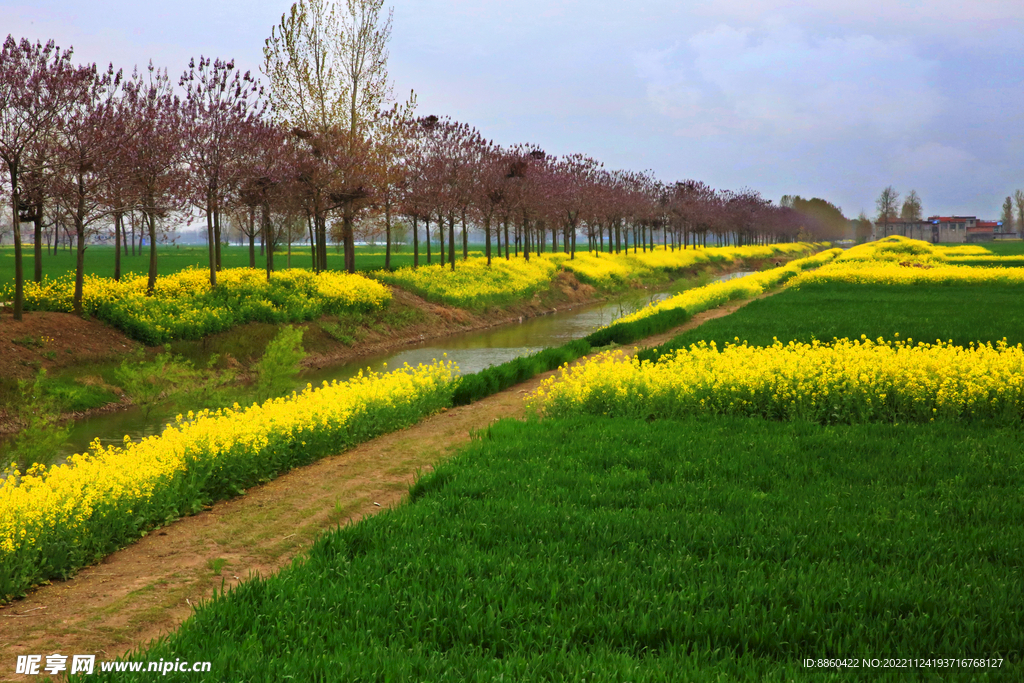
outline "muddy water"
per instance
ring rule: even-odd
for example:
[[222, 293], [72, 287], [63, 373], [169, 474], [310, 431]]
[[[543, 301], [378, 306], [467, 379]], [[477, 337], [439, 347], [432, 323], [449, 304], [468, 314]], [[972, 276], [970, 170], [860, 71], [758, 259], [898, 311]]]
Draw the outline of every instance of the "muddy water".
[[[678, 290], [656, 292], [641, 290], [611, 301], [580, 306], [504, 326], [453, 335], [372, 356], [365, 356], [357, 360], [305, 371], [299, 378], [297, 389], [311, 382], [315, 387], [324, 381], [345, 380], [368, 368], [380, 372], [399, 367], [406, 363], [413, 366], [445, 357], [458, 365], [461, 373], [474, 373], [490, 366], [587, 336], [595, 330], [656, 301], [673, 296]], [[147, 416], [138, 408], [93, 416], [76, 422], [67, 443], [55, 461], [60, 462], [72, 454], [85, 452], [95, 439], [104, 444], [122, 443], [126, 435], [134, 440], [160, 433], [173, 415], [156, 411]], [[713, 281], [722, 281], [749, 274], [745, 271], [716, 277]]]

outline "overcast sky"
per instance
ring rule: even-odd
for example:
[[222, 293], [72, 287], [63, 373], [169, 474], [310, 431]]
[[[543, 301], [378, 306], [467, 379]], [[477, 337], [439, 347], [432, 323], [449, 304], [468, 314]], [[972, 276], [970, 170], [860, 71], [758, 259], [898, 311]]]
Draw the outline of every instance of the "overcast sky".
[[[996, 218], [1004, 197], [1024, 184], [1024, 0], [834, 0], [576, 1], [407, 0], [395, 2], [390, 71], [399, 97], [415, 88], [421, 114], [447, 115], [475, 126], [502, 145], [532, 141], [553, 155], [583, 151], [613, 168], [650, 169], [665, 182], [695, 177], [719, 188], [751, 187], [776, 202], [783, 193], [823, 197], [841, 206], [848, 217], [874, 212], [874, 200], [885, 185], [921, 194], [925, 215], [956, 213]], [[150, 61], [179, 76], [192, 55], [234, 58], [242, 66], [258, 72], [264, 39], [291, 3], [274, 0], [36, 0], [19, 2], [0, 0], [4, 26], [12, 35], [73, 45], [78, 61], [112, 62], [127, 69]]]

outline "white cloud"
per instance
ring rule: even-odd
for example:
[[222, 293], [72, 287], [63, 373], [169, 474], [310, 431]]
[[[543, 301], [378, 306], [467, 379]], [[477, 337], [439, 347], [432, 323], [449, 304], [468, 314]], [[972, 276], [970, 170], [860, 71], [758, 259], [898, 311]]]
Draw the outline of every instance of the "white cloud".
[[836, 25], [876, 34], [930, 36], [946, 45], [953, 43], [971, 45], [980, 40], [992, 41], [994, 31], [1008, 36], [1019, 32], [1024, 22], [1024, 4], [1017, 0], [984, 0], [968, 3], [957, 0], [814, 0], [700, 0], [693, 8], [696, 15], [727, 21], [757, 22], [783, 16], [792, 21], [801, 21], [820, 26]]
[[700, 88], [687, 85], [685, 74], [670, 67], [668, 63], [677, 47], [662, 50], [654, 50], [637, 54], [634, 58], [634, 65], [641, 79], [646, 82], [648, 97], [659, 113], [672, 117], [683, 118], [694, 116], [699, 113], [702, 101]]
[[934, 63], [919, 56], [911, 43], [901, 40], [883, 40], [870, 36], [809, 38], [799, 29], [784, 23], [769, 23], [759, 30], [722, 25], [695, 35], [682, 47], [641, 53], [633, 60], [639, 76], [647, 85], [648, 97], [656, 111], [691, 125], [714, 120], [719, 130], [762, 129], [766, 132], [804, 134], [811, 132], [829, 134], [856, 131], [893, 136], [909, 133], [929, 122], [941, 108], [941, 98], [931, 81]]

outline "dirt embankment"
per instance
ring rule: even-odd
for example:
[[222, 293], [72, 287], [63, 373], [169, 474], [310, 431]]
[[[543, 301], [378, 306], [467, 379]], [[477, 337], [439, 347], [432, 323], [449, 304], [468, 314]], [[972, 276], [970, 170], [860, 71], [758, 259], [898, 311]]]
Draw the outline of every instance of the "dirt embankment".
[[25, 312], [21, 322], [14, 321], [9, 312], [0, 316], [0, 378], [30, 378], [40, 366], [50, 372], [73, 366], [109, 359], [113, 356], [122, 356], [142, 346], [115, 329], [93, 319], [88, 320], [74, 314], [45, 312]]
[[[0, 609], [0, 651], [9, 654], [3, 660], [12, 663], [18, 654], [96, 654], [100, 660], [112, 659], [175, 629], [201, 600], [207, 599], [220, 587], [230, 588], [252, 574], [268, 575], [284, 567], [325, 529], [355, 521], [401, 502], [417, 474], [466, 445], [473, 433], [500, 419], [524, 416], [524, 397], [554, 372], [545, 374], [470, 405], [441, 412], [409, 428], [374, 439], [351, 450], [292, 471], [237, 498], [219, 503], [202, 513], [178, 521], [107, 557], [102, 563], [82, 570], [72, 579], [37, 588], [26, 597]], [[699, 314], [681, 327], [636, 343], [645, 346], [659, 344], [708, 320], [730, 314], [749, 301], [739, 301]]]

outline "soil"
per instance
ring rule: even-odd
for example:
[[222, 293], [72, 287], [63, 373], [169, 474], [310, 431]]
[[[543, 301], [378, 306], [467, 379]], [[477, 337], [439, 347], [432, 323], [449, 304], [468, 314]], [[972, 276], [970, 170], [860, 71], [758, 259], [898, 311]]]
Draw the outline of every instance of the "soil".
[[[250, 575], [269, 575], [290, 563], [323, 529], [350, 523], [400, 503], [418, 474], [467, 444], [473, 433], [500, 419], [524, 415], [524, 397], [554, 372], [546, 374], [472, 404], [441, 412], [409, 428], [374, 439], [351, 450], [288, 473], [237, 498], [216, 504], [202, 513], [172, 523], [67, 580], [33, 589], [28, 596], [0, 609], [0, 661], [10, 665], [18, 654], [96, 654], [100, 660], [112, 659], [175, 629], [199, 602], [210, 598], [215, 589], [232, 587]], [[744, 300], [699, 314], [683, 326], [641, 341], [645, 347], [663, 342], [710, 319], [726, 316], [749, 302]]]
[[49, 372], [73, 366], [107, 360], [122, 356], [142, 346], [117, 330], [98, 321], [66, 313], [42, 312], [24, 312], [22, 322], [14, 321], [12, 315], [8, 312], [0, 315], [0, 377], [30, 378], [40, 366]]

